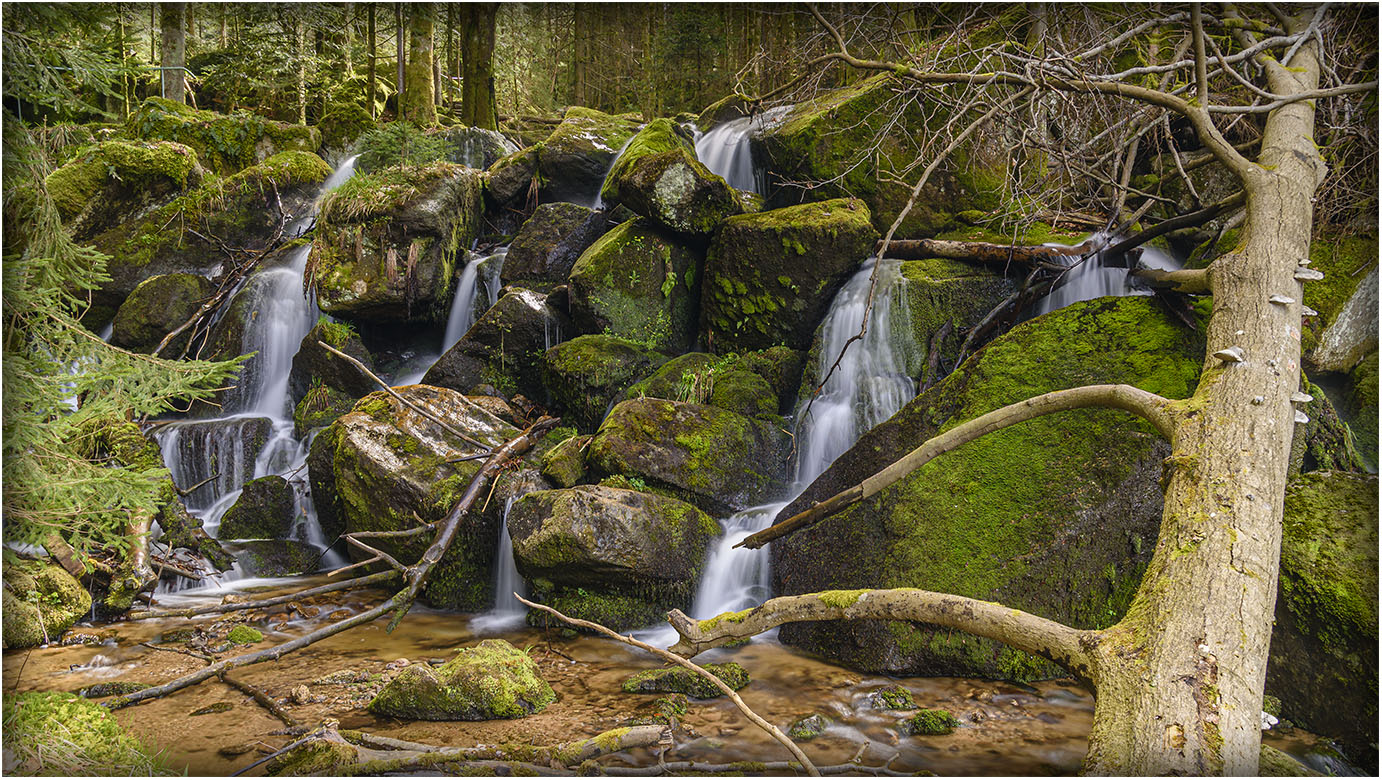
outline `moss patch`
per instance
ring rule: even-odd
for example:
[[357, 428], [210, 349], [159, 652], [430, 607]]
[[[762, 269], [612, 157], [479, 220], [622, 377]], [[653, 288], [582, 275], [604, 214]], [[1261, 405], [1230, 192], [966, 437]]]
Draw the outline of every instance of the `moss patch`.
[[522, 717], [539, 712], [556, 700], [550, 685], [540, 676], [536, 663], [523, 651], [502, 640], [491, 639], [459, 652], [455, 658], [435, 670], [424, 664], [411, 665], [386, 686], [367, 707], [371, 713], [409, 719], [444, 720], [484, 720]]
[[122, 728], [105, 708], [70, 693], [50, 692], [28, 692], [5, 697], [3, 707], [4, 745], [13, 762], [6, 772], [58, 776], [89, 775], [172, 775], [163, 759]]
[[233, 173], [266, 159], [278, 152], [294, 150], [313, 153], [321, 146], [321, 134], [316, 128], [282, 123], [247, 113], [228, 115], [194, 109], [187, 105], [151, 96], [126, 120], [125, 131], [130, 137], [146, 140], [163, 140], [183, 143], [195, 150], [199, 158], [215, 171], [222, 173]]
[[36, 646], [48, 641], [56, 641], [63, 631], [89, 612], [92, 604], [91, 596], [76, 579], [55, 563], [14, 559], [7, 554], [3, 564], [3, 637], [6, 647], [13, 649]]
[[[715, 685], [697, 674], [681, 667], [670, 667], [639, 672], [625, 680], [621, 687], [625, 693], [680, 693], [692, 698], [707, 699], [723, 696], [723, 692]], [[732, 690], [737, 691], [748, 685], [750, 681], [749, 674], [737, 663], [728, 662], [720, 664], [704, 664], [703, 668], [722, 681]]]

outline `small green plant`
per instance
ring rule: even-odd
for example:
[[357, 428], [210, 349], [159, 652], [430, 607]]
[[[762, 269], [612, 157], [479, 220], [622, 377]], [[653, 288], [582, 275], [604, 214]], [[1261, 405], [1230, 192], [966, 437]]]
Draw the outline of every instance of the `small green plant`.
[[716, 376], [725, 374], [739, 359], [738, 353], [729, 353], [718, 358], [713, 362], [700, 369], [684, 371], [678, 381], [677, 390], [677, 400], [700, 404], [707, 403], [713, 391]]
[[308, 389], [304, 395], [302, 401], [304, 412], [315, 413], [324, 411], [328, 408], [330, 401], [328, 388], [322, 384], [320, 377], [314, 376]]
[[445, 142], [439, 138], [429, 136], [408, 122], [395, 122], [370, 130], [362, 135], [359, 142], [361, 151], [357, 163], [360, 170], [369, 173], [395, 166], [417, 166], [445, 159], [447, 150]]
[[334, 321], [323, 315], [318, 321], [318, 325], [321, 329], [325, 341], [334, 347], [341, 349], [352, 339], [358, 335], [352, 325], [344, 322]]

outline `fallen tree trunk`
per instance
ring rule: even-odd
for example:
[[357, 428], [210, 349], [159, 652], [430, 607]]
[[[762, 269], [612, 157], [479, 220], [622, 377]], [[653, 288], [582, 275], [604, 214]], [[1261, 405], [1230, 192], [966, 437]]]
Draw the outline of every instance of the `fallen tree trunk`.
[[[408, 754], [393, 758], [378, 759], [336, 768], [346, 775], [376, 775], [435, 766], [458, 761], [515, 761], [539, 765], [573, 766], [607, 754], [672, 742], [670, 730], [667, 726], [655, 725], [610, 730], [591, 738], [544, 746], [514, 744], [468, 747], [440, 747], [409, 743], [410, 747], [404, 750]], [[360, 734], [361, 740], [374, 746], [388, 747], [383, 741]], [[341, 735], [350, 742], [350, 733]]]
[[486, 482], [497, 474], [508, 460], [527, 451], [544, 435], [559, 423], [559, 418], [543, 418], [515, 438], [495, 450], [472, 479], [461, 499], [443, 522], [439, 532], [418, 563], [409, 567], [406, 586], [391, 598], [374, 608], [324, 627], [291, 641], [263, 650], [223, 660], [178, 679], [105, 702], [104, 706], [114, 709], [163, 696], [220, 675], [232, 669], [273, 660], [359, 625], [366, 624], [392, 611], [396, 613], [387, 630], [392, 629], [407, 612], [425, 584], [432, 569], [441, 559], [455, 538], [462, 518], [478, 499]]
[[193, 617], [202, 615], [226, 613], [274, 606], [321, 594], [364, 587], [387, 581], [399, 576], [397, 571], [383, 571], [354, 579], [313, 588], [284, 595], [250, 602], [212, 605], [178, 610], [151, 610], [132, 612], [125, 616], [125, 620], [140, 620], [173, 617]]
[[[1098, 248], [1093, 241], [1086, 241], [1077, 247], [1007, 245], [982, 242], [929, 239], [894, 240], [886, 247], [887, 257], [905, 260], [942, 258], [997, 265], [1031, 265], [1041, 262], [1049, 262], [1061, 266], [1066, 258], [1083, 255], [1094, 251]], [[875, 251], [881, 251], [884, 247], [880, 241]]]

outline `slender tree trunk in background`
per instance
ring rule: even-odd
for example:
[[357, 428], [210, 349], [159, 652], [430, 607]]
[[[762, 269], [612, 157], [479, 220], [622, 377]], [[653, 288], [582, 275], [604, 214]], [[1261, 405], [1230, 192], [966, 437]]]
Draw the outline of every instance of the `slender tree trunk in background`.
[[164, 95], [167, 99], [181, 103], [185, 102], [186, 96], [184, 71], [180, 69], [185, 65], [185, 3], [161, 3], [160, 8], [160, 20], [162, 39], [160, 64], [164, 68], [174, 68], [161, 71], [164, 85]]
[[156, 65], [159, 62], [156, 51], [156, 44], [158, 37], [158, 30], [156, 20], [156, 12], [159, 5], [155, 3], [150, 3], [149, 8], [149, 62]]
[[448, 3], [445, 33], [445, 70], [446, 78], [441, 81], [442, 87], [439, 102], [444, 99], [449, 109], [454, 115], [454, 102], [451, 87], [453, 83], [450, 78], [457, 72], [455, 61], [457, 54], [454, 42], [455, 30], [457, 23], [455, 3]]
[[306, 124], [307, 92], [306, 82], [307, 72], [307, 52], [306, 48], [307, 28], [305, 19], [295, 9], [293, 15], [293, 25], [295, 34], [297, 63], [296, 74], [296, 90], [297, 120], [298, 124]]
[[403, 96], [405, 76], [405, 33], [403, 21], [403, 3], [395, 3], [396, 60], [396, 119], [403, 119]]
[[354, 35], [356, 29], [357, 17], [354, 3], [347, 3], [344, 15], [344, 27], [340, 54], [343, 65], [342, 71], [344, 78], [349, 79], [354, 77], [353, 51]]
[[117, 47], [120, 53], [120, 95], [121, 117], [128, 118], [130, 102], [128, 92], [128, 79], [125, 70], [127, 63], [127, 56], [125, 34], [124, 3], [116, 3], [117, 33]]
[[571, 78], [569, 104], [587, 105], [586, 83], [588, 22], [588, 12], [584, 4], [576, 3], [573, 7], [573, 30]]
[[367, 5], [367, 84], [366, 88], [367, 108], [371, 119], [376, 119], [376, 83], [377, 71], [376, 30], [376, 5], [371, 3]]
[[220, 49], [225, 50], [229, 45], [228, 29], [227, 20], [227, 5], [219, 5], [219, 31]]
[[462, 8], [462, 39], [461, 50], [463, 62], [462, 80], [463, 100], [461, 114], [462, 122], [471, 126], [497, 130], [497, 100], [495, 92], [493, 61], [497, 3], [471, 3]]
[[433, 39], [435, 10], [431, 3], [416, 3], [409, 5], [409, 55], [404, 77], [404, 88], [400, 101], [400, 113], [402, 118], [418, 127], [430, 127], [438, 124], [434, 100], [433, 73]]

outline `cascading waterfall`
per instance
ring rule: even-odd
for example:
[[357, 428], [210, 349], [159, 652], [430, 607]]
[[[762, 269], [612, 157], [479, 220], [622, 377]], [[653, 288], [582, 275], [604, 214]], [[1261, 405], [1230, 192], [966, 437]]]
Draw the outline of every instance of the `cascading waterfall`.
[[791, 106], [773, 108], [754, 117], [744, 117], [721, 123], [699, 137], [694, 145], [697, 158], [713, 173], [722, 176], [732, 188], [764, 194], [764, 188], [753, 160], [751, 148], [751, 136], [781, 119]]
[[[246, 324], [241, 344], [242, 353], [256, 352], [238, 386], [227, 394], [226, 407], [233, 414], [217, 420], [169, 424], [157, 433], [166, 463], [177, 484], [187, 488], [215, 474], [216, 479], [189, 495], [188, 509], [202, 518], [206, 532], [215, 537], [223, 514], [233, 505], [245, 480], [276, 474], [289, 477], [299, 510], [291, 532], [294, 538], [324, 549], [328, 543], [319, 527], [305, 480], [300, 475], [306, 460], [308, 442], [295, 438], [288, 382], [294, 355], [321, 314], [313, 298], [303, 296], [303, 279], [311, 246], [295, 249], [283, 265], [259, 272], [247, 282], [255, 317]], [[354, 175], [355, 156], [343, 162], [324, 183], [310, 215], [294, 224], [292, 234], [299, 235], [307, 230], [324, 195]], [[328, 549], [321, 560], [324, 566], [344, 565], [344, 557]], [[244, 473], [250, 450], [261, 437], [266, 439], [253, 455], [251, 475]], [[267, 422], [267, 436], [248, 433], [247, 424], [263, 426]], [[224, 574], [226, 580], [236, 579], [238, 569]], [[193, 446], [183, 446], [184, 437], [190, 437]]]
[[[1105, 252], [1099, 252], [1080, 263], [1078, 257], [1070, 257], [1068, 262], [1079, 262], [1065, 276], [1058, 286], [1031, 307], [1028, 316], [1038, 316], [1079, 302], [1107, 296], [1150, 295], [1150, 290], [1134, 286], [1125, 263], [1111, 263]], [[1158, 248], [1143, 246], [1141, 250], [1140, 263], [1151, 268], [1168, 271], [1181, 269], [1183, 262]], [[1100, 246], [1106, 246], [1119, 238], [1096, 232], [1090, 239]]]
[[489, 612], [474, 619], [471, 623], [472, 628], [482, 631], [492, 631], [514, 628], [522, 625], [528, 609], [512, 597], [513, 592], [526, 597], [528, 593], [526, 583], [518, 572], [514, 561], [512, 541], [507, 524], [510, 509], [519, 496], [511, 495], [506, 501], [499, 531], [499, 537], [494, 564], [495, 570], [495, 607]]
[[614, 157], [601, 180], [600, 188], [597, 191], [591, 207], [596, 210], [602, 210], [605, 206], [602, 195], [605, 184], [608, 182], [609, 176], [618, 162], [633, 140], [637, 133], [626, 140]]
[[488, 306], [493, 306], [498, 301], [502, 267], [509, 248], [500, 247], [483, 257], [467, 251], [467, 261], [458, 281], [442, 342], [441, 354], [445, 353], [461, 339], [475, 321], [477, 312], [484, 312], [475, 306], [479, 283], [483, 283], [488, 301]]
[[[905, 287], [898, 260], [868, 260], [836, 295], [820, 330], [821, 347], [815, 372], [817, 381], [826, 376], [846, 342], [858, 332], [868, 300], [874, 266], [878, 264], [878, 278], [865, 339], [851, 345], [806, 415], [806, 402], [801, 403], [797, 416], [798, 466], [791, 496], [799, 495], [838, 457], [874, 426], [892, 416], [915, 395], [915, 385], [905, 369], [916, 348], [903, 298]], [[691, 613], [701, 619], [728, 611], [737, 611], [762, 602], [771, 592], [768, 549], [734, 549], [734, 545], [753, 533], [768, 527], [789, 501], [749, 508], [722, 521], [724, 533], [709, 554]]]

